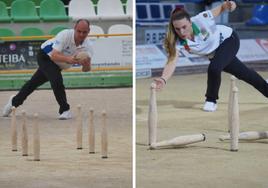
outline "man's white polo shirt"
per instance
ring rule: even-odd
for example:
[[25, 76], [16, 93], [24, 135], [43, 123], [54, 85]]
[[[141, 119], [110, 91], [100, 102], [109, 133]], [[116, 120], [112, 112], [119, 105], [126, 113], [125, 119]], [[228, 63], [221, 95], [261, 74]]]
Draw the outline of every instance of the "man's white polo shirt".
[[[86, 38], [81, 45], [77, 46], [76, 45], [74, 39], [74, 29], [67, 29], [60, 32], [53, 38], [46, 41], [41, 45], [41, 49], [48, 55], [51, 56], [51, 53], [53, 49], [57, 50], [65, 55], [72, 56], [78, 53], [79, 52], [84, 51], [88, 53], [89, 57], [92, 57], [93, 55], [92, 42], [88, 39], [90, 38]], [[72, 65], [65, 62], [54, 62], [62, 69], [67, 69], [71, 67]]]

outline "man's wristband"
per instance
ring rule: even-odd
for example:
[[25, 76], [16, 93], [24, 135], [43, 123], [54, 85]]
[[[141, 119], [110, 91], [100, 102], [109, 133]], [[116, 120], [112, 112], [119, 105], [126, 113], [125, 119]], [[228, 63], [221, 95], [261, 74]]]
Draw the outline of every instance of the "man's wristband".
[[167, 83], [165, 79], [162, 77], [159, 78], [164, 81], [165, 85]]

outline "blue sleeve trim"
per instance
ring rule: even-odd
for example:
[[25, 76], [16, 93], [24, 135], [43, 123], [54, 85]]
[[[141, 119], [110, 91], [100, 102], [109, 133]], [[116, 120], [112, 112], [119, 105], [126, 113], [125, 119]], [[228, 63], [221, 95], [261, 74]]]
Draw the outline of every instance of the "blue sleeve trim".
[[46, 54], [50, 53], [53, 49], [53, 47], [52, 49], [53, 43], [52, 43], [48, 45], [43, 48], [43, 50]]

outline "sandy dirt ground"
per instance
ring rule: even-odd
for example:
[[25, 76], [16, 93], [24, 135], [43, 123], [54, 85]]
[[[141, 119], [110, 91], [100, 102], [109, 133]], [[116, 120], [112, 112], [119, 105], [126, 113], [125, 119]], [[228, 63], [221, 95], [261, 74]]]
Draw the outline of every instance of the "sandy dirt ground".
[[[149, 86], [153, 79], [141, 79], [136, 81], [136, 99], [137, 103], [136, 110], [136, 152], [137, 168], [136, 172], [137, 188], [228, 188], [268, 188], [268, 139], [255, 141], [239, 142], [239, 152], [229, 152], [230, 146], [229, 141], [220, 142], [217, 137], [226, 133], [228, 125], [227, 121], [227, 109], [230, 81], [230, 76], [224, 73], [222, 76], [222, 83], [220, 91], [220, 98], [218, 102], [218, 110], [212, 113], [202, 111], [206, 86], [206, 74], [179, 76], [172, 77], [163, 91], [157, 93], [158, 113], [158, 141], [163, 140], [181, 135], [186, 135], [200, 133], [205, 133], [207, 137], [206, 141], [174, 149], [152, 150], [148, 150], [148, 134], [147, 123], [149, 96]], [[241, 81], [238, 81], [240, 110], [240, 131], [268, 131], [268, 100], [252, 87]], [[268, 78], [268, 72], [260, 73], [266, 78]]]
[[[36, 91], [27, 99], [23, 105], [17, 109], [18, 143], [18, 152], [11, 152], [10, 121], [11, 117], [0, 117], [0, 188], [86, 188], [90, 187], [95, 188], [128, 188], [132, 187], [132, 88], [125, 88], [123, 89], [95, 89], [73, 90], [67, 90], [67, 95], [74, 117], [77, 112], [76, 105], [81, 104], [83, 113], [83, 150], [76, 150], [76, 121], [75, 117], [70, 120], [58, 120], [58, 106], [51, 90], [42, 90]], [[32, 138], [33, 112], [39, 113], [39, 125], [41, 149], [41, 161], [33, 161]], [[89, 108], [94, 108], [96, 132], [96, 154], [88, 154], [88, 134], [87, 132]], [[108, 159], [101, 159], [101, 142], [100, 137], [101, 113], [104, 108], [107, 113], [108, 137]], [[27, 122], [29, 138], [29, 156], [21, 157], [21, 125], [22, 119], [21, 112], [24, 108], [28, 116]], [[5, 91], [0, 93], [0, 104], [1, 110], [11, 94], [15, 94], [17, 91]]]

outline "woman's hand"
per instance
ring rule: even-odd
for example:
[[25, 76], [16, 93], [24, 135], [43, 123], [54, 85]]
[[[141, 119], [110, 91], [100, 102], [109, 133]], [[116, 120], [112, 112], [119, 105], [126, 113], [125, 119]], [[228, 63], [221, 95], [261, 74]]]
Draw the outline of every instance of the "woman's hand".
[[156, 85], [156, 90], [158, 90], [158, 91], [163, 89], [166, 84], [166, 80], [164, 78], [160, 77], [159, 78], [155, 78], [154, 81]]
[[229, 0], [225, 1], [222, 5], [222, 7], [223, 9], [231, 12], [235, 10], [236, 8], [236, 3], [234, 1], [230, 1]]
[[214, 17], [216, 17], [225, 12], [226, 11], [230, 11], [230, 12], [234, 11], [236, 7], [236, 3], [234, 1], [230, 1], [228, 0], [224, 2], [220, 5], [212, 9], [211, 11]]

